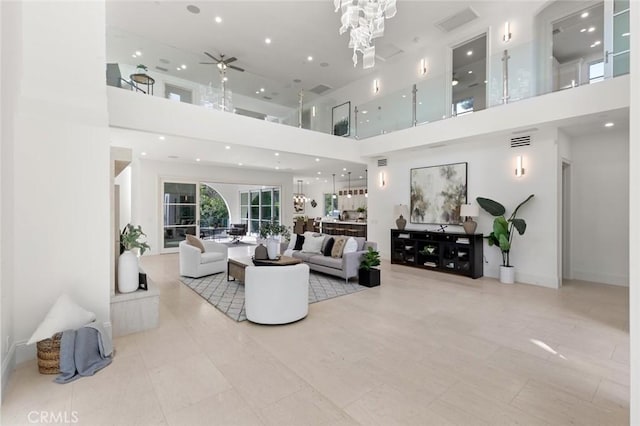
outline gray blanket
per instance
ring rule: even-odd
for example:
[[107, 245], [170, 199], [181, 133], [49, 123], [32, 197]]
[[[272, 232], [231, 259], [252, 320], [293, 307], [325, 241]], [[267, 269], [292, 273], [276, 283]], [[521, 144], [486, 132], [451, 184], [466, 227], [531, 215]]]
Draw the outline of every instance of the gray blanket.
[[82, 376], [89, 376], [94, 374], [111, 363], [113, 350], [111, 340], [100, 325], [96, 321], [77, 330], [68, 330], [63, 332], [60, 345], [60, 374], [55, 380], [56, 383], [67, 383], [73, 381]]

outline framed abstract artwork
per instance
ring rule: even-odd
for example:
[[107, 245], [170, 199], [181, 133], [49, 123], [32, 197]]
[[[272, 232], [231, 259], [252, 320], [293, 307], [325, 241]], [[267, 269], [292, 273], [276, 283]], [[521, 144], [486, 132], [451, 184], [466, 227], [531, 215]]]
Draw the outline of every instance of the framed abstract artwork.
[[460, 216], [460, 204], [466, 204], [467, 198], [467, 162], [411, 169], [410, 196], [410, 222], [418, 224], [458, 224], [462, 222]]
[[332, 134], [338, 136], [350, 136], [350, 102], [346, 102], [342, 104], [332, 108]]

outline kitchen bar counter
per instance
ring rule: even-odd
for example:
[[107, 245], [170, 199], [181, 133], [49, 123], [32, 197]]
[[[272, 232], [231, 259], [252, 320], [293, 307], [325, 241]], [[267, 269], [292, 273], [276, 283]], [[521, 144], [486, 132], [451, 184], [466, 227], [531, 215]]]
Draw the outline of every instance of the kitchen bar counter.
[[367, 222], [345, 221], [322, 221], [321, 232], [325, 234], [334, 235], [342, 235], [364, 237], [366, 238], [367, 234]]

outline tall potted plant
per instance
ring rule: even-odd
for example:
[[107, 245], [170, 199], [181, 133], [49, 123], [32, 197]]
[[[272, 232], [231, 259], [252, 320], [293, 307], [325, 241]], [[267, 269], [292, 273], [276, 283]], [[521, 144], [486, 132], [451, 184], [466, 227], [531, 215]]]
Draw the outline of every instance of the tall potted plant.
[[279, 224], [275, 220], [270, 222], [263, 222], [259, 230], [259, 234], [262, 239], [266, 239], [266, 245], [269, 259], [276, 259], [279, 253], [279, 241], [277, 237], [281, 236], [288, 240], [290, 234], [289, 229], [284, 225]]
[[476, 199], [480, 207], [495, 217], [493, 224], [493, 231], [486, 237], [488, 241], [489, 246], [495, 246], [500, 249], [502, 256], [502, 265], [500, 268], [500, 282], [510, 284], [515, 281], [515, 268], [511, 265], [509, 256], [512, 245], [512, 241], [515, 234], [513, 231], [515, 229], [520, 235], [524, 235], [527, 226], [524, 219], [516, 217], [519, 209], [535, 196], [532, 194], [518, 205], [507, 220], [504, 215], [507, 209], [501, 204], [488, 198], [478, 197]]
[[367, 252], [362, 255], [359, 271], [359, 284], [365, 286], [369, 287], [380, 286], [380, 270], [374, 267], [380, 265], [380, 257], [379, 252], [368, 246]]
[[136, 227], [128, 223], [123, 229], [120, 235], [120, 243], [121, 253], [118, 262], [118, 290], [122, 293], [128, 293], [136, 291], [139, 286], [139, 271], [137, 255], [132, 250], [139, 249], [141, 255], [151, 247], [141, 238], [146, 236], [139, 225]]

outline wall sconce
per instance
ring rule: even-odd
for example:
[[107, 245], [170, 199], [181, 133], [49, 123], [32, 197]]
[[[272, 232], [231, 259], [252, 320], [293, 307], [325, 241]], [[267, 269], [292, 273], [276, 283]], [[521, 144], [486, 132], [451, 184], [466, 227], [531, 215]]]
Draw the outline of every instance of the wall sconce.
[[380, 171], [378, 177], [379, 182], [379, 186], [383, 189], [386, 184], [385, 177], [385, 175], [384, 171]]
[[522, 176], [525, 174], [525, 170], [523, 167], [523, 159], [521, 155], [520, 155], [516, 157], [516, 164], [515, 175], [518, 177]]
[[509, 21], [506, 21], [504, 25], [504, 29], [503, 40], [505, 43], [510, 41], [512, 37], [512, 35], [510, 31], [510, 25]]
[[312, 117], [316, 117], [316, 106], [312, 106]]
[[420, 62], [420, 67], [419, 71], [421, 75], [426, 75], [427, 73], [427, 64], [426, 59], [422, 58]]
[[373, 82], [373, 93], [378, 93], [379, 91], [379, 81], [378, 79], [374, 79]]

